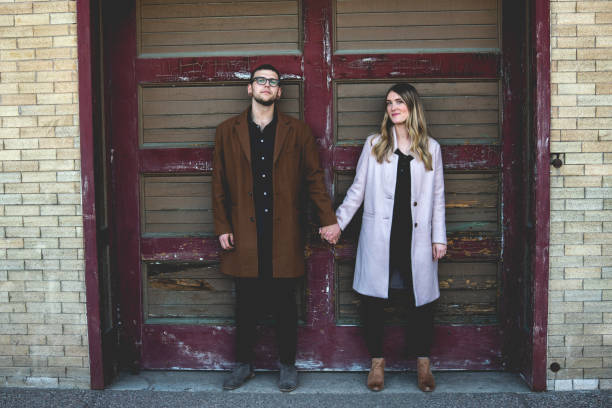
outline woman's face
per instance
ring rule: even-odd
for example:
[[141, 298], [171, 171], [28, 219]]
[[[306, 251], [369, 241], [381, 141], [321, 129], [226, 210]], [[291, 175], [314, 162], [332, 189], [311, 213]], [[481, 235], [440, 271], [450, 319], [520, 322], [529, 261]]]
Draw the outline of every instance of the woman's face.
[[410, 113], [408, 107], [402, 98], [398, 94], [392, 91], [387, 95], [386, 102], [386, 106], [387, 114], [394, 124], [401, 124], [406, 122], [408, 118]]

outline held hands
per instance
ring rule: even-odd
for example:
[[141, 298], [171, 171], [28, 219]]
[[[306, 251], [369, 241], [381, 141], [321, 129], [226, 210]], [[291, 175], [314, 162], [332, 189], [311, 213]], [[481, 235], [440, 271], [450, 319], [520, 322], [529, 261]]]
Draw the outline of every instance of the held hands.
[[322, 239], [326, 240], [330, 244], [335, 245], [338, 241], [341, 234], [341, 230], [338, 224], [336, 224], [325, 226], [319, 228], [319, 233]]
[[438, 260], [445, 256], [447, 251], [447, 246], [443, 244], [437, 243], [433, 243], [432, 248], [432, 252], [433, 258], [434, 260]]
[[223, 250], [228, 250], [234, 249], [234, 237], [233, 233], [224, 233], [226, 234], [221, 234], [219, 237], [219, 241]]

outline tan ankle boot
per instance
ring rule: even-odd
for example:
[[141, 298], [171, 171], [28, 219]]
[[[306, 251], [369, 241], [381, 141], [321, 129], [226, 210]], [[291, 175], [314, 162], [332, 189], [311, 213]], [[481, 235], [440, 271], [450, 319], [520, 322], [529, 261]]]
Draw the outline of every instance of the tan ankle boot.
[[435, 381], [433, 375], [431, 371], [430, 363], [430, 359], [427, 357], [417, 357], [417, 365], [418, 385], [419, 389], [424, 392], [430, 392], [434, 390], [436, 386]]
[[384, 358], [372, 358], [371, 367], [367, 380], [367, 386], [370, 390], [375, 391], [380, 391], [384, 389], [384, 372], [385, 362]]

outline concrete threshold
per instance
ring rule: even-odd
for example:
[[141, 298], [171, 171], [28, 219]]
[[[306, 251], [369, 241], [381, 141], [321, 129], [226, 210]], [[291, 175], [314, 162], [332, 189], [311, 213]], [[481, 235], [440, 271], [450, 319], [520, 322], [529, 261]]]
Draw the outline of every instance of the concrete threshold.
[[[222, 384], [227, 372], [212, 371], [143, 371], [137, 375], [122, 373], [107, 390], [129, 391], [211, 392], [259, 394], [277, 393], [278, 372], [270, 371], [256, 371], [256, 375], [241, 388], [231, 391], [222, 391]], [[437, 383], [436, 393], [528, 393], [531, 391], [517, 373], [495, 372], [435, 371], [434, 375]], [[299, 387], [290, 394], [373, 394], [365, 386], [367, 372], [299, 372]], [[417, 379], [416, 372], [386, 372], [384, 394], [398, 394], [423, 393], [416, 387]]]

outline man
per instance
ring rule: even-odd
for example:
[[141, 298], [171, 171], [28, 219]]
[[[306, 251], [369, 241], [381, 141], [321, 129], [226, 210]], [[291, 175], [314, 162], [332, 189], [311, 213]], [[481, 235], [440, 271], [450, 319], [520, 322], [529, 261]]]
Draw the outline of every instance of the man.
[[297, 279], [304, 274], [304, 252], [299, 217], [302, 192], [306, 192], [314, 204], [324, 232], [337, 223], [325, 186], [315, 141], [306, 123], [278, 112], [276, 104], [282, 93], [279, 71], [267, 64], [258, 67], [253, 71], [247, 88], [252, 105], [241, 114], [224, 122], [217, 127], [213, 168], [213, 202], [215, 230], [223, 250], [221, 272], [235, 277], [236, 297], [236, 366], [224, 383], [224, 389], [236, 389], [254, 375], [252, 366], [257, 320], [262, 311], [271, 311], [275, 317], [279, 349], [280, 369], [279, 389], [288, 393], [297, 387], [297, 371], [295, 367], [297, 340], [297, 310], [295, 294]]

